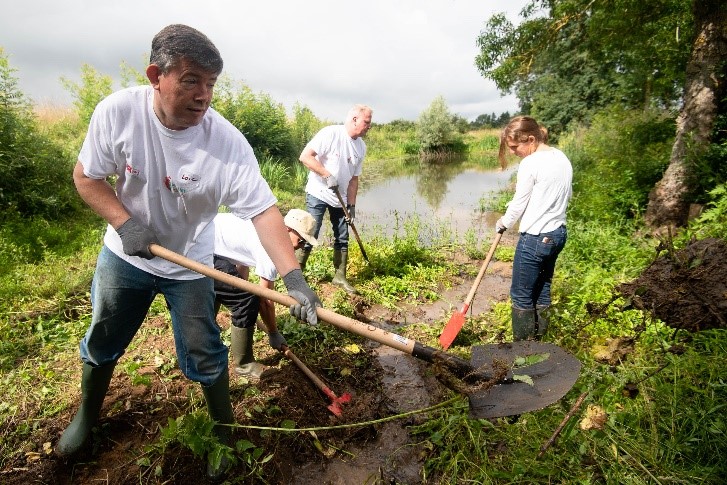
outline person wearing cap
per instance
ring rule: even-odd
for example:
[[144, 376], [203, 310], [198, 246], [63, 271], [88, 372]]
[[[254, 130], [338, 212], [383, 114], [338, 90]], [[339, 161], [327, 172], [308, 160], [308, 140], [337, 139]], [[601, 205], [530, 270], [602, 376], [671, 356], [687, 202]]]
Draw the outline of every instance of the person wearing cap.
[[[362, 138], [371, 127], [372, 117], [372, 108], [362, 104], [356, 104], [349, 111], [343, 124], [324, 127], [306, 144], [298, 160], [309, 170], [306, 188], [306, 208], [316, 221], [314, 235], [318, 237], [326, 210], [328, 210], [334, 237], [333, 263], [335, 271], [332, 283], [342, 288], [349, 294], [358, 294], [357, 290], [351, 285], [346, 276], [349, 238], [348, 227], [355, 217], [355, 205], [363, 162], [366, 154], [366, 145]], [[312, 247], [307, 244], [301, 249], [296, 251], [296, 256], [303, 271]], [[347, 208], [349, 218], [347, 218], [337, 194], [336, 189]]]
[[[218, 311], [221, 305], [227, 307], [231, 315], [231, 343], [230, 348], [233, 371], [238, 375], [253, 380], [264, 379], [273, 373], [274, 369], [255, 361], [253, 353], [253, 338], [258, 314], [260, 315], [269, 339], [270, 346], [278, 351], [287, 343], [277, 327], [274, 302], [220, 281], [215, 281], [215, 311]], [[214, 217], [215, 232], [214, 267], [218, 270], [248, 280], [250, 267], [254, 267], [261, 287], [273, 290], [278, 274], [275, 266], [265, 250], [251, 221], [242, 219], [230, 213], [221, 213]], [[315, 220], [307, 211], [292, 208], [285, 217], [284, 221], [293, 249], [301, 248], [306, 243], [312, 246], [318, 246], [318, 242], [312, 234], [315, 227]]]

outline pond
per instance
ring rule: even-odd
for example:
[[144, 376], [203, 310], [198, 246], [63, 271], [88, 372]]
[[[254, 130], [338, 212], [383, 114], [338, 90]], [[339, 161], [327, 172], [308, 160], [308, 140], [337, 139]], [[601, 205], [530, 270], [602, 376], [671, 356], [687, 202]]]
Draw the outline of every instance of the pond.
[[[478, 237], [493, 230], [495, 222], [502, 214], [498, 212], [480, 212], [480, 199], [489, 197], [496, 198], [498, 192], [507, 188], [518, 164], [512, 164], [505, 170], [476, 168], [472, 164], [456, 163], [425, 163], [405, 164], [401, 170], [392, 169], [375, 161], [370, 169], [365, 164], [356, 204], [356, 228], [363, 239], [377, 235], [403, 234], [405, 221], [413, 218], [421, 223], [419, 236], [424, 244], [431, 241], [456, 240], [461, 241], [467, 231], [471, 230]], [[352, 235], [350, 244], [356, 244]]]

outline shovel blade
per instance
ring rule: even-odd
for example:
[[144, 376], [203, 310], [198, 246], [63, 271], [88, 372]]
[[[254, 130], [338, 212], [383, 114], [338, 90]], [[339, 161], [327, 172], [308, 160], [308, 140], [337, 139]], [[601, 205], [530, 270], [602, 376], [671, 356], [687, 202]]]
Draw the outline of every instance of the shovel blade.
[[[518, 342], [472, 347], [472, 367], [479, 369], [488, 369], [494, 361], [505, 362], [511, 370], [506, 381], [485, 390], [469, 394], [470, 410], [469, 415], [473, 418], [491, 418], [516, 415], [541, 409], [559, 400], [572, 388], [579, 376], [581, 363], [578, 359], [561, 348], [553, 344], [535, 341], [522, 341]], [[516, 360], [534, 358], [548, 357], [543, 360], [525, 367], [513, 368]], [[523, 381], [513, 379], [524, 378]]]
[[439, 340], [440, 344], [444, 350], [447, 350], [457, 336], [465, 321], [465, 317], [464, 313], [458, 311], [453, 314], [440, 335]]

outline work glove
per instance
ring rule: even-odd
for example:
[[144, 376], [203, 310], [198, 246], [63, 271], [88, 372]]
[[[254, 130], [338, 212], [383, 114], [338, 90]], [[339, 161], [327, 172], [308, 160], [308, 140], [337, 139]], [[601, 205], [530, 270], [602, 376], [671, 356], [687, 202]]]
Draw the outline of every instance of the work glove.
[[507, 229], [502, 222], [502, 220], [501, 218], [497, 220], [495, 226], [496, 232], [500, 233], [504, 233], [506, 230]]
[[124, 253], [130, 256], [138, 256], [147, 259], [151, 259], [155, 257], [149, 250], [150, 244], [159, 244], [156, 236], [154, 232], [138, 223], [135, 219], [130, 218], [116, 230], [121, 239], [123, 249]]
[[317, 325], [318, 321], [316, 310], [317, 307], [322, 307], [321, 301], [306, 282], [300, 269], [295, 269], [283, 276], [283, 281], [286, 286], [289, 295], [295, 299], [297, 303], [290, 306], [290, 314], [299, 319], [313, 326]]
[[324, 178], [325, 182], [326, 182], [327, 188], [332, 190], [338, 187], [338, 182], [336, 178], [332, 174]]
[[346, 205], [349, 217], [347, 221], [349, 224], [353, 223], [355, 216], [355, 205], [350, 204]]
[[276, 350], [281, 350], [282, 346], [287, 344], [285, 339], [280, 332], [277, 331], [269, 333], [269, 342], [271, 347]]

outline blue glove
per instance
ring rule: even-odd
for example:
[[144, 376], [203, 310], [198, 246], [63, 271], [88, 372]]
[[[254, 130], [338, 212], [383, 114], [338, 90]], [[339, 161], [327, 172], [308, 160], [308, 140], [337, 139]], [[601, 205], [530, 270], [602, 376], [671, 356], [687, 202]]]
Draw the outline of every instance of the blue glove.
[[352, 223], [355, 217], [355, 205], [348, 204], [347, 206], [347, 210], [349, 215], [348, 224]]
[[332, 174], [324, 178], [325, 182], [326, 182], [327, 188], [333, 190], [333, 189], [338, 187], [338, 182], [336, 178]]
[[137, 256], [147, 259], [151, 259], [155, 257], [149, 250], [149, 244], [159, 244], [154, 232], [146, 228], [137, 222], [132, 218], [130, 218], [116, 230], [120, 237], [124, 253], [130, 256]]
[[322, 303], [306, 282], [300, 269], [294, 269], [283, 277], [283, 281], [286, 286], [289, 295], [295, 299], [297, 303], [290, 306], [290, 314], [299, 319], [313, 326], [317, 325], [318, 321], [316, 310], [317, 307], [322, 307]]
[[288, 345], [285, 339], [279, 331], [269, 333], [269, 342], [271, 347], [276, 350], [280, 350], [283, 345]]

